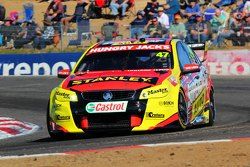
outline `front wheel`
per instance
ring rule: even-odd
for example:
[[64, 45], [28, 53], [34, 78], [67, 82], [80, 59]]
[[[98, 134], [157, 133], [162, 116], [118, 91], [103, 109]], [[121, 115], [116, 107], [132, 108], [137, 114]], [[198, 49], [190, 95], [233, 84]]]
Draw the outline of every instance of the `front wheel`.
[[179, 93], [178, 106], [178, 110], [179, 122], [179, 126], [180, 130], [185, 130], [187, 126], [188, 122], [188, 118], [187, 105], [184, 97], [185, 97], [183, 92], [182, 91]]

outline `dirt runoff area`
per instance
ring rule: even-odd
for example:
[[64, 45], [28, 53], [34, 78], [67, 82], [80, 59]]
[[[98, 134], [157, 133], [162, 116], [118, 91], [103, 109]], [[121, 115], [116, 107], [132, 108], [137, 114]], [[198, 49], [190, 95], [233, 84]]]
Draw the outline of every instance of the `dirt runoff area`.
[[180, 167], [244, 167], [250, 167], [250, 139], [238, 141], [213, 143], [189, 145], [175, 145], [152, 147], [134, 147], [128, 148], [126, 147], [89, 151], [78, 152], [74, 154], [62, 156], [55, 156], [37, 157], [2, 160], [0, 160], [0, 166], [5, 167], [32, 167], [30, 166], [39, 167], [88, 167], [165, 167], [169, 166]]

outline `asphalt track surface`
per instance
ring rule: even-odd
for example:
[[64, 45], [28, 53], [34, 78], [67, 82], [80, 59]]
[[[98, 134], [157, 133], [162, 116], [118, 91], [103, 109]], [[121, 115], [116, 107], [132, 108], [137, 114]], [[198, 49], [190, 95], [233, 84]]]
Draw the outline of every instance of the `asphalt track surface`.
[[174, 142], [219, 139], [250, 137], [250, 77], [235, 77], [237, 78], [221, 77], [214, 77], [216, 107], [217, 109], [217, 117], [215, 125], [212, 127], [194, 128], [183, 131], [179, 131], [167, 130], [148, 133], [137, 133], [133, 134], [123, 133], [109, 133], [111, 134], [104, 133], [92, 135], [87, 135], [60, 141], [55, 141], [49, 138], [46, 127], [46, 108], [50, 91], [54, 87], [58, 85], [63, 80], [53, 77], [1, 77], [0, 80], [1, 85], [0, 90], [0, 116], [7, 117], [11, 117], [19, 120], [33, 123], [38, 125], [42, 128], [37, 132], [30, 135], [1, 140], [0, 143], [0, 156], [21, 155], [64, 152], [78, 150], [95, 149], [118, 146], [125, 146], [142, 144]]

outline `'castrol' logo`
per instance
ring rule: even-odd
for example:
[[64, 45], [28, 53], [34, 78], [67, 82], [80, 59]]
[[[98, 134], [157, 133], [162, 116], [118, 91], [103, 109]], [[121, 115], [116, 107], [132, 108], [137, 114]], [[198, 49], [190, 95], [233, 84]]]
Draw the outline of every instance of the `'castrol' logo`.
[[125, 101], [118, 101], [114, 102], [92, 102], [87, 104], [86, 107], [86, 111], [89, 113], [107, 113], [122, 112], [126, 112], [127, 104], [129, 102]]

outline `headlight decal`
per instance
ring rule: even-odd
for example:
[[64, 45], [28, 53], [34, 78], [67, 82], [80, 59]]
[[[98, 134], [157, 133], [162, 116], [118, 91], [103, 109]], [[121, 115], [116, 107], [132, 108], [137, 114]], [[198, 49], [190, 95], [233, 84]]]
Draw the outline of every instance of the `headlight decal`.
[[158, 98], [161, 98], [167, 96], [168, 92], [169, 94], [169, 89], [165, 87], [161, 86], [157, 86], [153, 87], [146, 89], [143, 90], [140, 96], [140, 99]]
[[66, 101], [77, 102], [78, 100], [78, 98], [75, 92], [68, 90], [60, 88], [58, 88], [55, 93], [55, 98], [56, 100], [65, 102]]

